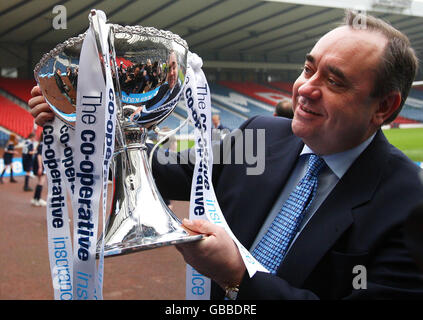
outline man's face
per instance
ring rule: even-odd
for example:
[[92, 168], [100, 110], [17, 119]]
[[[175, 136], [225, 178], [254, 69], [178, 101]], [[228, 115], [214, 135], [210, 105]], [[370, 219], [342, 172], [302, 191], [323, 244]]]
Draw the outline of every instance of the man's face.
[[294, 116], [292, 124], [293, 133], [300, 137], [315, 152], [319, 154], [330, 154], [344, 151], [356, 146], [372, 135], [378, 127], [372, 119], [379, 105], [379, 100], [369, 96], [373, 89], [377, 68], [387, 41], [383, 35], [363, 30], [353, 30], [344, 26], [331, 31], [320, 39], [309, 54], [307, 54], [303, 71], [293, 86], [293, 102]]
[[219, 125], [220, 119], [218, 116], [214, 115], [213, 117], [212, 115], [212, 121], [213, 125], [215, 128]]
[[175, 54], [171, 54], [169, 57], [168, 66], [167, 83], [168, 82], [170, 88], [173, 88], [175, 85], [177, 81], [178, 73], [178, 65], [177, 63]]

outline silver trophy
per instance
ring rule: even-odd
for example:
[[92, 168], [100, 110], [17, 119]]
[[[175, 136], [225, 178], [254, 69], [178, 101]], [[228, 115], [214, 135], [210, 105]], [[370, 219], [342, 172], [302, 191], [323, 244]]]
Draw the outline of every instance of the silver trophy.
[[[185, 41], [173, 33], [149, 27], [112, 25], [109, 37], [111, 51], [112, 70], [118, 108], [115, 138], [115, 149], [111, 164], [113, 180], [113, 188], [110, 212], [105, 228], [104, 243], [104, 257], [124, 254], [169, 245], [200, 240], [204, 236], [190, 233], [182, 227], [179, 219], [165, 203], [156, 187], [148, 160], [146, 142], [149, 132], [168, 117], [175, 108], [183, 89], [187, 64], [188, 48]], [[75, 118], [78, 69], [80, 52], [85, 33], [58, 45], [41, 59], [34, 69], [35, 78], [45, 98], [56, 116], [72, 128], [75, 124]], [[99, 32], [93, 19], [97, 43], [99, 42]], [[97, 245], [97, 257], [101, 248]]]

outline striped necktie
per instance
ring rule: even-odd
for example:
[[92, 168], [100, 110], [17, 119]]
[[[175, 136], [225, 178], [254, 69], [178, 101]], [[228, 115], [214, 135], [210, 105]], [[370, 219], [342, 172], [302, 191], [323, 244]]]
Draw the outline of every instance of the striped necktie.
[[272, 223], [269, 228], [252, 253], [257, 260], [272, 273], [275, 274], [287, 251], [292, 240], [297, 232], [305, 213], [310, 205], [316, 192], [318, 180], [318, 175], [325, 164], [324, 160], [317, 155], [311, 154], [309, 159], [307, 171], [305, 175], [291, 193]]

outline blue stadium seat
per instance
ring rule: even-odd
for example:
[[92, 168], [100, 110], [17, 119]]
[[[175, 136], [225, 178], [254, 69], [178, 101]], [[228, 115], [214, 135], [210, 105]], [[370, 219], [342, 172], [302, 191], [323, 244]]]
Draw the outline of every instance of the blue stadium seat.
[[421, 122], [423, 122], [423, 91], [414, 89], [411, 89], [408, 97], [405, 103], [403, 108], [400, 113], [400, 116]]
[[249, 117], [256, 115], [270, 115], [272, 107], [263, 103], [264, 102], [255, 101], [251, 98], [243, 95], [231, 89], [222, 86], [217, 84], [210, 84], [212, 95], [212, 102], [216, 101], [217, 103], [221, 104], [228, 109], [239, 113]]

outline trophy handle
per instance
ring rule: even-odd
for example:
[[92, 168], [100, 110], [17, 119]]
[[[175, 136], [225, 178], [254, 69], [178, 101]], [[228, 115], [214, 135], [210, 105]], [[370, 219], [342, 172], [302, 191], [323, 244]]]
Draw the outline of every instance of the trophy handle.
[[[162, 132], [158, 130], [156, 132], [156, 129], [155, 131], [158, 135], [160, 134], [164, 134], [164, 135], [154, 146], [150, 153], [149, 160], [150, 169], [152, 166], [152, 161], [153, 155], [156, 149], [167, 139], [173, 135], [178, 131], [184, 126], [187, 125], [187, 124], [189, 120], [189, 116], [187, 116], [187, 118], [176, 128], [170, 131], [166, 132]], [[159, 127], [155, 126], [155, 129], [158, 128]]]

